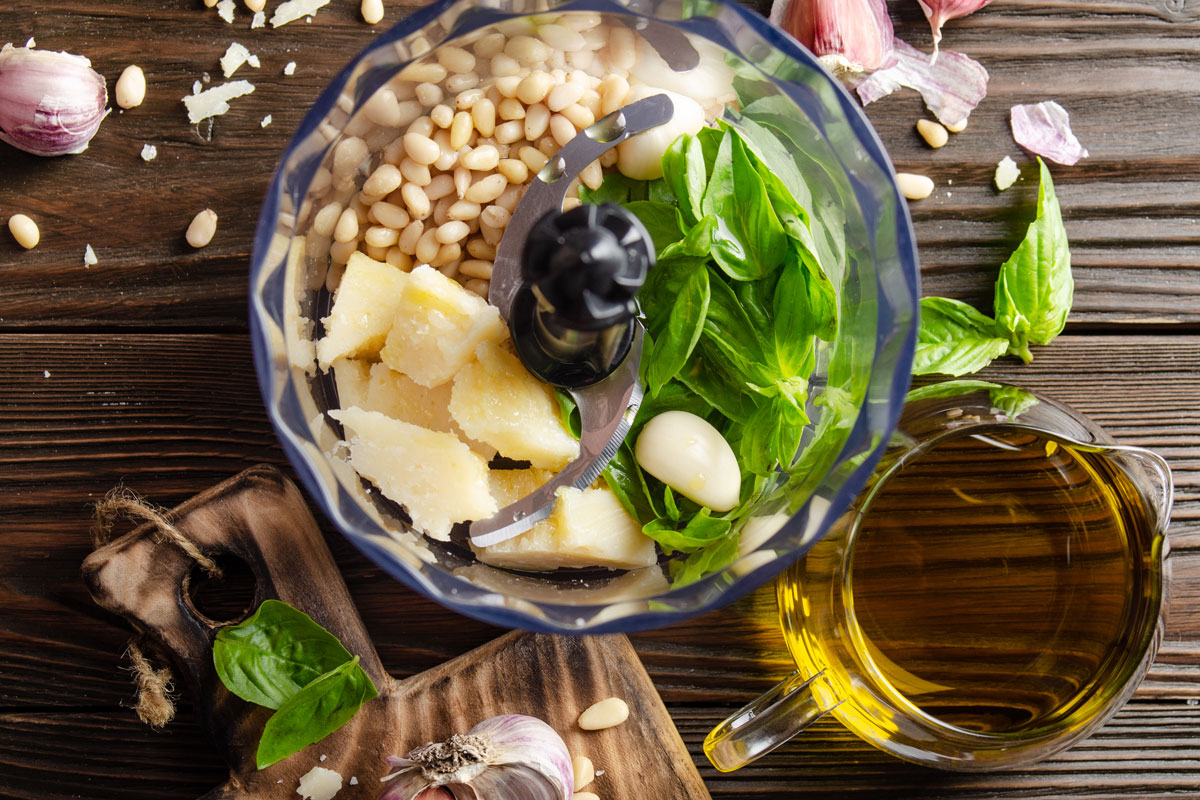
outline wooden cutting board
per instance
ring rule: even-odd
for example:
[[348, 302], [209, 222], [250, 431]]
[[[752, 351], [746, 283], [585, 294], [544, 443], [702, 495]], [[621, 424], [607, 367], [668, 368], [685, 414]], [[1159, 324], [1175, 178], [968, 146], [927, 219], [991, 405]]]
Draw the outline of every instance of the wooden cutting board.
[[[216, 630], [232, 621], [216, 623], [197, 610], [188, 584], [199, 571], [189, 557], [148, 524], [95, 551], [83, 564], [83, 577], [97, 604], [124, 617], [170, 657], [199, 718], [230, 765], [230, 779], [204, 797], [234, 800], [296, 799], [297, 779], [318, 764], [341, 773], [346, 782], [336, 800], [378, 797], [386, 767], [384, 757], [466, 730], [481, 720], [504, 713], [530, 714], [546, 721], [561, 734], [572, 755], [587, 755], [603, 773], [587, 788], [605, 800], [629, 798], [710, 798], [691, 758], [638, 657], [625, 636], [558, 636], [513, 632], [424, 673], [399, 682], [385, 672], [317, 526], [296, 486], [272, 467], [254, 467], [192, 499], [167, 514], [171, 522], [206, 553], [237, 556], [255, 575], [253, 608], [267, 598], [277, 598], [298, 607], [338, 637], [356, 656], [381, 692], [345, 726], [322, 741], [260, 772], [253, 759], [261, 730], [271, 711], [245, 702], [225, 690], [213, 668], [211, 649]], [[609, 730], [585, 732], [575, 724], [582, 709], [611, 695], [626, 699], [632, 711], [627, 722]]]

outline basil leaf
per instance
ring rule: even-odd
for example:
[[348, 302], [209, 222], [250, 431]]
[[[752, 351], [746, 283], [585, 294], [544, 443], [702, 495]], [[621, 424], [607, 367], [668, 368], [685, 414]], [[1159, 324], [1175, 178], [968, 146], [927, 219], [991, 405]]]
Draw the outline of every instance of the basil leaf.
[[1040, 181], [1036, 219], [1030, 225], [1022, 242], [1001, 268], [995, 291], [995, 313], [997, 324], [1010, 333], [1010, 352], [1028, 362], [1033, 360], [1027, 344], [1048, 344], [1063, 330], [1073, 299], [1073, 283], [1067, 237], [1051, 175], [1044, 162], [1039, 157]]
[[674, 206], [679, 205], [679, 199], [664, 178], [658, 178], [647, 183], [647, 199], [651, 201], [665, 203]]
[[976, 372], [1007, 351], [1009, 346], [1009, 340], [998, 336], [995, 322], [966, 303], [948, 298], [926, 297], [921, 300], [921, 317], [913, 369], [914, 374], [940, 373], [955, 376]]
[[838, 322], [837, 296], [833, 286], [812, 260], [810, 254], [793, 247], [779, 272], [779, 277], [773, 299], [773, 330], [776, 357], [781, 373], [787, 377], [799, 376], [808, 377], [815, 364], [814, 336], [819, 336], [830, 341], [836, 333]]
[[746, 387], [761, 387], [771, 384], [778, 377], [776, 371], [767, 366], [772, 359], [773, 342], [769, 344], [761, 337], [771, 332], [756, 330], [732, 289], [723, 279], [715, 278], [710, 280], [710, 302], [704, 324], [703, 338], [713, 346], [705, 349], [710, 358], [719, 359], [721, 366]]
[[679, 226], [675, 207], [664, 203], [647, 200], [639, 200], [626, 203], [623, 207], [633, 213], [643, 223], [650, 235], [657, 253], [663, 252], [667, 247], [683, 238], [683, 232]]
[[985, 389], [1001, 389], [1002, 385], [991, 382], [966, 379], [968, 380], [957, 380], [943, 381], [912, 389], [906, 394], [905, 400], [906, 404], [922, 400], [954, 397]]
[[671, 410], [685, 411], [706, 419], [714, 409], [705, 398], [676, 379], [668, 382], [655, 394], [644, 397], [630, 432], [630, 438], [647, 421], [661, 413]]
[[695, 136], [685, 134], [678, 137], [662, 156], [662, 164], [665, 181], [677, 199], [678, 205], [686, 226], [694, 225], [701, 216], [701, 205], [708, 182], [708, 169], [701, 141]]
[[683, 372], [676, 376], [681, 383], [728, 419], [733, 420], [746, 420], [753, 412], [756, 405], [745, 384], [722, 367], [723, 355], [710, 353], [714, 348], [710, 345], [706, 345], [702, 338], [701, 344]]
[[796, 160], [776, 134], [749, 117], [743, 116], [737, 120], [736, 125], [722, 119], [717, 122], [723, 128], [733, 128], [746, 146], [749, 155], [766, 186], [774, 208], [777, 212], [782, 208], [794, 211], [807, 220], [807, 209], [812, 206], [812, 194], [797, 166]]
[[598, 189], [593, 190], [581, 183], [578, 188], [578, 195], [582, 203], [598, 205], [607, 202], [619, 204], [624, 204], [632, 200], [645, 199], [645, 190], [644, 182], [631, 179], [618, 172], [611, 172], [605, 176], [601, 185]]
[[798, 386], [789, 386], [781, 390], [776, 396], [762, 400], [753, 414], [745, 423], [739, 448], [743, 467], [754, 474], [765, 475], [774, 472], [777, 466], [789, 467], [797, 455], [803, 431], [809, 420], [803, 408], [804, 391]]
[[607, 484], [617, 497], [622, 506], [634, 517], [639, 520], [649, 520], [659, 516], [651, 499], [639, 466], [637, 464], [632, 447], [631, 437], [627, 437], [608, 464], [603, 474]]
[[673, 490], [669, 485], [663, 484], [663, 490], [664, 505], [668, 518], [677, 523], [680, 518], [680, 511], [676, 502]]
[[1011, 419], [1014, 420], [1040, 402], [1036, 396], [1015, 386], [997, 386], [989, 391], [989, 399], [993, 405]]
[[263, 602], [248, 620], [218, 630], [213, 647], [214, 666], [221, 681], [230, 692], [251, 703], [277, 709], [319, 676], [352, 659], [338, 639], [302, 612], [281, 601], [270, 599]]
[[[710, 254], [718, 221], [716, 217], [711, 215], [704, 217], [687, 231], [686, 235], [681, 239], [659, 253], [660, 260], [668, 260], [685, 257], [707, 259]], [[677, 214], [676, 224], [681, 224], [680, 218], [681, 214]]]
[[378, 696], [377, 691], [369, 677], [359, 664], [358, 655], [316, 678], [288, 700], [268, 719], [259, 742], [256, 756], [257, 768], [262, 769], [324, 738], [338, 729], [355, 715], [363, 703]]
[[731, 528], [731, 520], [711, 517], [711, 509], [703, 508], [693, 516], [681, 530], [675, 520], [658, 518], [643, 526], [643, 532], [658, 543], [667, 555], [677, 552], [692, 553], [726, 536]]
[[734, 561], [737, 555], [738, 536], [727, 536], [692, 553], [684, 562], [671, 562], [672, 582], [673, 589], [695, 582], [704, 576], [723, 568]]
[[655, 342], [647, 372], [647, 388], [652, 395], [657, 394], [663, 386], [681, 371], [694, 350], [702, 334], [710, 299], [709, 270], [702, 264], [694, 266], [682, 284], [663, 327], [654, 331]]
[[581, 417], [576, 403], [570, 394], [559, 389], [555, 389], [554, 392], [563, 425], [577, 441], [581, 436]]
[[733, 197], [733, 146], [734, 134], [726, 130], [719, 140], [718, 149], [712, 158], [705, 160], [710, 164], [708, 181], [704, 191], [700, 208], [703, 215], [712, 215], [723, 219], [728, 202]]

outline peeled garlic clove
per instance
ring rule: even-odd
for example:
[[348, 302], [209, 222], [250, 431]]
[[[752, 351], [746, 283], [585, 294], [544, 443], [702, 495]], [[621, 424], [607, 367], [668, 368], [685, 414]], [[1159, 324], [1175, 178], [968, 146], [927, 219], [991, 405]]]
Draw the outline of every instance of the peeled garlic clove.
[[870, 72], [890, 64], [892, 60], [893, 28], [887, 9], [886, 0], [776, 0], [770, 18], [772, 22], [794, 36], [814, 53], [825, 67], [836, 74]]
[[717, 512], [727, 511], [738, 505], [741, 480], [740, 467], [730, 445], [716, 428], [699, 416], [684, 411], [672, 410], [657, 415], [647, 422], [638, 437], [635, 447], [635, 458], [643, 469], [686, 497]]
[[946, 21], [968, 15], [988, 5], [993, 0], [917, 0], [930, 23], [933, 35], [933, 41], [936, 54], [941, 37], [941, 28]]
[[42, 51], [6, 44], [0, 51], [0, 140], [34, 155], [51, 156], [83, 152], [106, 114], [107, 93], [104, 78], [92, 70], [88, 58], [63, 52]]

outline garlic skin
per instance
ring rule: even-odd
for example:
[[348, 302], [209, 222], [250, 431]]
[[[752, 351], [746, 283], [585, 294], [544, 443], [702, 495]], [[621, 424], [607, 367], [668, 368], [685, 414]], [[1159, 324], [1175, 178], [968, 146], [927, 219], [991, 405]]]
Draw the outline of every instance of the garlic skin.
[[988, 5], [993, 0], [917, 0], [929, 22], [932, 30], [935, 57], [942, 37], [941, 30], [944, 23], [950, 20], [968, 15]]
[[447, 794], [455, 800], [490, 800], [497, 797], [506, 800], [570, 800], [574, 782], [571, 758], [560, 736], [542, 720], [524, 715], [503, 715], [480, 722], [465, 734], [454, 734], [445, 742], [425, 744], [414, 749], [405, 757], [388, 756], [387, 761], [394, 771], [380, 780], [389, 784], [377, 800], [434, 800]]
[[893, 26], [888, 14], [886, 0], [775, 0], [769, 20], [794, 36], [817, 56], [821, 64], [836, 75], [870, 72], [892, 64]]
[[6, 44], [0, 51], [0, 140], [34, 155], [54, 156], [84, 152], [106, 115], [107, 93], [104, 77], [92, 70], [88, 58], [63, 52], [42, 51]]

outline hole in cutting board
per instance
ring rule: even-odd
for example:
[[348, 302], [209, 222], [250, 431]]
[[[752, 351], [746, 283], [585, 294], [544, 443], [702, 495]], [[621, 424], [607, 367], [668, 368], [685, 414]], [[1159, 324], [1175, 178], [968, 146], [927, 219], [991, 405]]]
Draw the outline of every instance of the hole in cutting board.
[[205, 621], [214, 624], [225, 624], [237, 622], [247, 617], [255, 601], [256, 577], [247, 562], [232, 553], [210, 554], [221, 570], [221, 577], [214, 578], [198, 565], [194, 565], [183, 584], [183, 595], [190, 609]]

